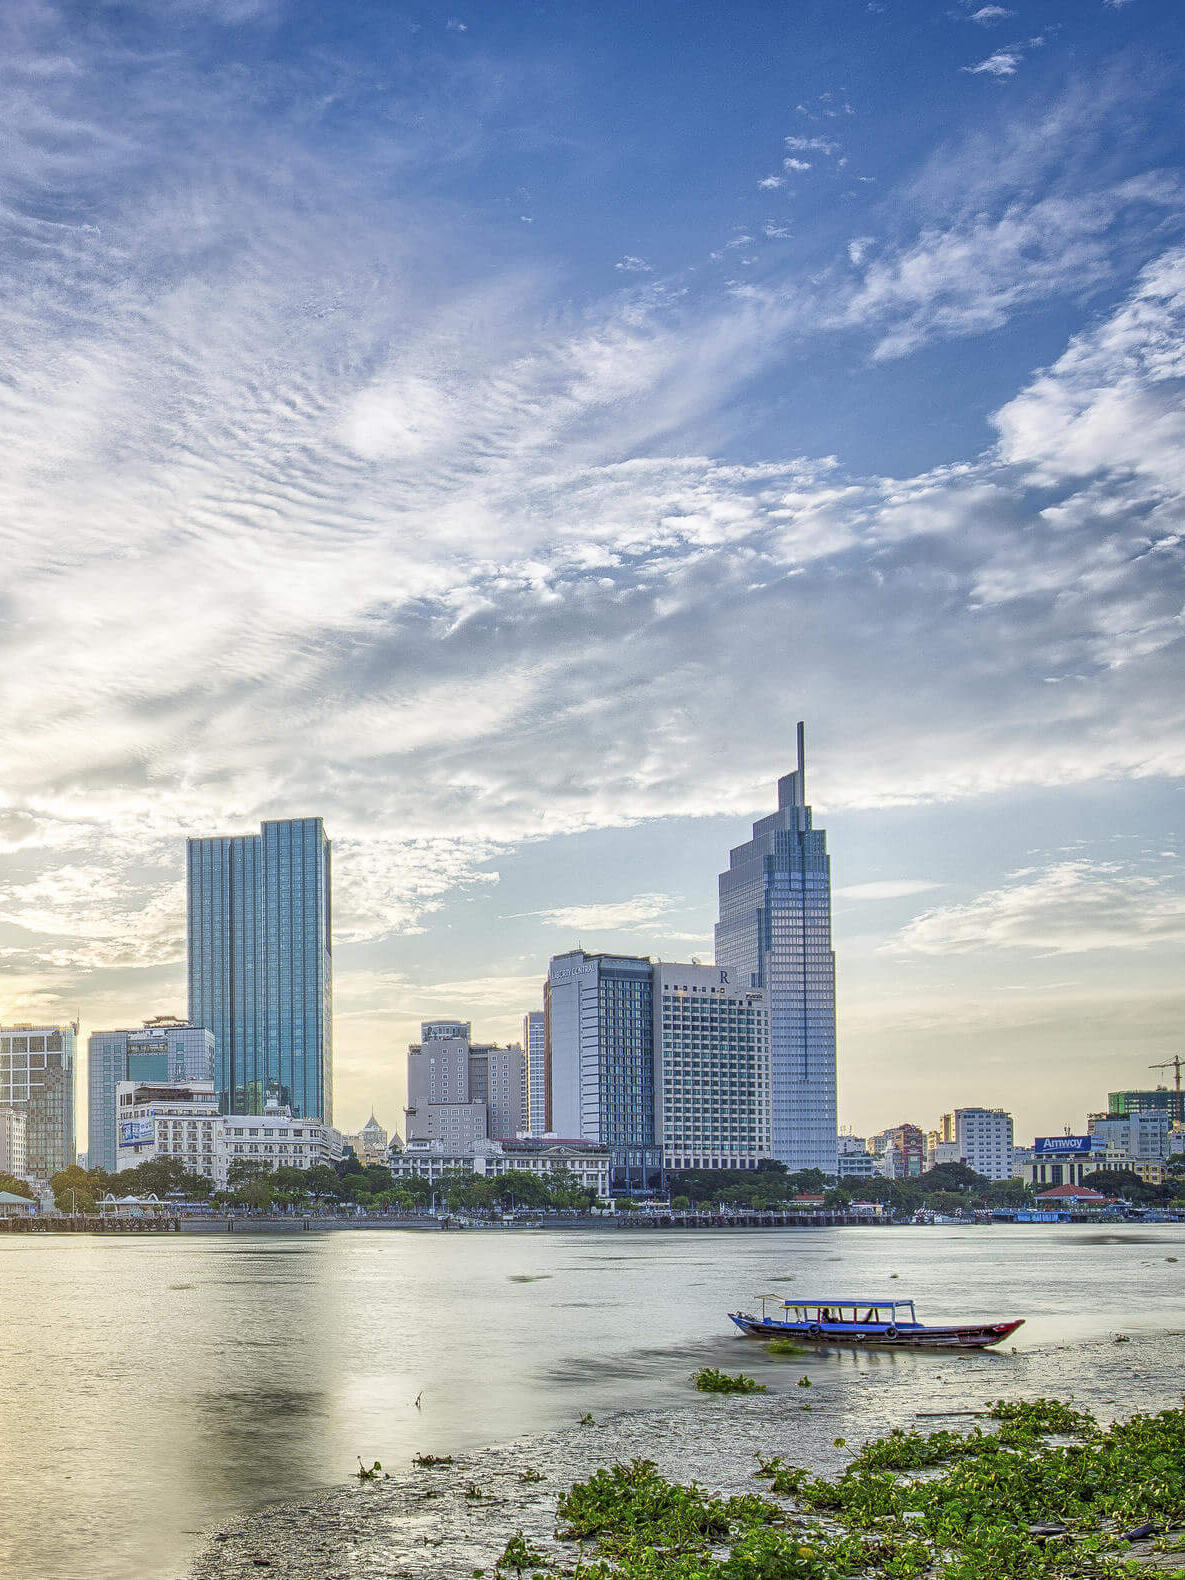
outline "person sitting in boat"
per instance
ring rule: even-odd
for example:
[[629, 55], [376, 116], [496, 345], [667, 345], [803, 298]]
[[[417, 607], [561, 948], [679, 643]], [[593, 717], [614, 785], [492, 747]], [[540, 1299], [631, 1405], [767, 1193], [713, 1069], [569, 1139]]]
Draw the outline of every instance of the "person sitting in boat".
[[821, 1321], [830, 1323], [835, 1320], [831, 1311], [830, 1308], [823, 1308], [820, 1314]]

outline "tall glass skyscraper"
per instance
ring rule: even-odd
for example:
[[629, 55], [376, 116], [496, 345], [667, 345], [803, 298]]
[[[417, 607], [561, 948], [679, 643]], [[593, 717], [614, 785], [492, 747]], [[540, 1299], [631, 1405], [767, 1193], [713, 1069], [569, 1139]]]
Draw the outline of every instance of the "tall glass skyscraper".
[[319, 818], [263, 822], [259, 835], [189, 839], [187, 859], [189, 1020], [214, 1032], [218, 1088], [223, 1111], [261, 1113], [269, 1096], [275, 1096], [300, 1116], [332, 1120], [332, 983], [330, 846]]
[[835, 974], [831, 935], [830, 867], [824, 832], [813, 828], [811, 811], [805, 800], [804, 724], [798, 723], [798, 766], [778, 781], [778, 811], [753, 824], [753, 839], [731, 851], [729, 870], [719, 875], [719, 921], [716, 928], [716, 963], [742, 973], [751, 986], [765, 988], [770, 1017], [772, 1155], [791, 1169], [818, 1168], [834, 1174], [837, 1154], [836, 1089]]

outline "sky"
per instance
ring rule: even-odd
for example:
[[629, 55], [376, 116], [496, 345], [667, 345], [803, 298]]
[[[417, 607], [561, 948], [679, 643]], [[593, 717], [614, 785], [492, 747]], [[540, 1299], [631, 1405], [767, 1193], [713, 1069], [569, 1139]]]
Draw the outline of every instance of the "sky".
[[763, 0], [411, 4], [388, 0], [7, 0], [0, 18], [0, 711], [0, 1021], [81, 1017], [84, 1032], [184, 1010], [184, 836], [254, 831], [262, 818], [321, 815], [334, 842], [337, 1122], [401, 1127], [406, 1046], [423, 1016], [459, 1016], [482, 1038], [514, 1039], [554, 953], [573, 947], [710, 960], [716, 876], [793, 763], [794, 722], [807, 721], [809, 797], [830, 840], [835, 890], [841, 1121], [861, 1133], [974, 1103], [1009, 1107], [1022, 1137], [1072, 1126], [1182, 1048], [1185, 380], [1185, 10], [1154, 0]]

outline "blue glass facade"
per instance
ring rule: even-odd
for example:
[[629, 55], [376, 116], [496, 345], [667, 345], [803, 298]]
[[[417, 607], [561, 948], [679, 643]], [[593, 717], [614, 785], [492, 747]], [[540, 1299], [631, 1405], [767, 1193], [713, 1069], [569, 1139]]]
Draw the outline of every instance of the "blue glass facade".
[[275, 1095], [302, 1117], [332, 1118], [331, 850], [320, 818], [265, 822], [259, 835], [189, 839], [187, 869], [189, 1018], [214, 1032], [217, 1079], [223, 1111], [261, 1113], [269, 1095]]
[[653, 968], [649, 958], [586, 954], [578, 950], [552, 958], [546, 987], [545, 1040], [548, 1080], [548, 1130], [569, 1139], [579, 1138], [609, 1146], [611, 1157], [611, 1185], [614, 1190], [650, 1190], [662, 1183], [662, 1150], [655, 1133], [654, 1007]]
[[812, 828], [812, 813], [805, 801], [804, 728], [798, 724], [798, 769], [779, 780], [779, 811], [753, 824], [753, 838], [730, 852], [730, 867], [719, 878], [720, 911], [716, 934], [716, 963], [741, 973], [751, 986], [765, 988], [770, 1018], [772, 1155], [792, 1169], [812, 1167], [835, 1173], [837, 1148], [836, 1091], [835, 972], [831, 935], [831, 879], [824, 831]]

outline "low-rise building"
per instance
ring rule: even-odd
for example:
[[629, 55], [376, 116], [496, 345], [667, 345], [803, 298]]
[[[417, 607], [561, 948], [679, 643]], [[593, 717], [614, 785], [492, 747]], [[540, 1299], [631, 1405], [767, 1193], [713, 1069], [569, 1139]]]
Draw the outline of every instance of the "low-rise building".
[[1100, 1167], [1104, 1148], [1089, 1135], [1079, 1136], [1036, 1137], [1029, 1159], [1023, 1166], [1022, 1178], [1033, 1188], [1058, 1188], [1064, 1185], [1080, 1187], [1085, 1177]]
[[868, 1150], [866, 1138], [842, 1132], [837, 1138], [837, 1176], [841, 1179], [870, 1179], [878, 1177], [877, 1162]]
[[867, 1146], [877, 1165], [877, 1172], [887, 1179], [899, 1179], [915, 1177], [921, 1174], [925, 1167], [926, 1137], [917, 1125], [903, 1123], [868, 1138]]
[[[342, 1139], [344, 1145], [352, 1149], [359, 1161], [364, 1164], [385, 1164], [387, 1152], [391, 1143], [386, 1130], [380, 1125], [372, 1109], [370, 1117], [364, 1126], [357, 1132], [343, 1134]], [[397, 1151], [402, 1147], [400, 1142]]]
[[123, 1170], [157, 1158], [173, 1159], [189, 1172], [207, 1178], [219, 1189], [227, 1189], [229, 1169], [236, 1162], [305, 1169], [338, 1161], [345, 1154], [341, 1136], [322, 1120], [295, 1118], [290, 1109], [271, 1103], [262, 1115], [220, 1115], [217, 1090], [212, 1081], [167, 1084], [124, 1082], [117, 1087], [119, 1142], [117, 1165]]
[[484, 1141], [463, 1152], [448, 1148], [443, 1141], [409, 1141], [404, 1151], [389, 1158], [388, 1165], [396, 1179], [418, 1177], [434, 1184], [454, 1172], [470, 1173], [478, 1177], [497, 1177], [516, 1170], [546, 1179], [563, 1174], [571, 1175], [578, 1185], [595, 1191], [600, 1198], [608, 1195], [610, 1186], [610, 1149], [606, 1146], [569, 1140], [524, 1138], [513, 1142]]

